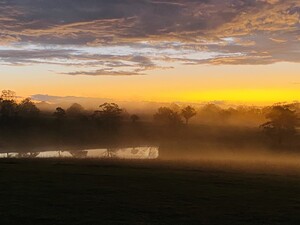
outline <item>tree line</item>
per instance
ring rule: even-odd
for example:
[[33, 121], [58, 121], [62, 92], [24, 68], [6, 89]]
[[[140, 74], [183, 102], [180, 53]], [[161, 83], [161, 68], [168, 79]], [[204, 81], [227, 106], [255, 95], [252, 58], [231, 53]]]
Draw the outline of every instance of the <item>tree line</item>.
[[[58, 143], [63, 142], [66, 137], [73, 138], [84, 139], [84, 135], [93, 136], [97, 139], [98, 133], [103, 139], [118, 138], [120, 128], [126, 124], [128, 128], [126, 132], [130, 131], [132, 135], [143, 135], [146, 137], [157, 135], [163, 129], [170, 133], [195, 125], [195, 123], [191, 124], [191, 120], [200, 121], [204, 118], [208, 118], [214, 121], [219, 120], [224, 123], [233, 115], [237, 116], [241, 114], [246, 115], [258, 115], [264, 119], [258, 126], [264, 135], [279, 146], [298, 136], [300, 104], [296, 102], [291, 104], [283, 103], [279, 103], [272, 106], [262, 108], [241, 106], [236, 108], [231, 108], [223, 109], [213, 104], [207, 104], [200, 111], [190, 105], [182, 107], [175, 105], [168, 107], [160, 107], [153, 116], [153, 122], [150, 124], [144, 122], [140, 115], [134, 114], [130, 115], [116, 103], [105, 103], [100, 105], [98, 109], [92, 112], [86, 111], [83, 106], [77, 103], [72, 104], [69, 108], [65, 109], [59, 107], [51, 114], [46, 114], [40, 111], [33, 101], [29, 97], [17, 102], [17, 97], [15, 92], [8, 90], [3, 90], [0, 99], [0, 133], [2, 130], [2, 137], [6, 135], [17, 135], [12, 132], [4, 132], [7, 130], [22, 134], [22, 130], [33, 130], [37, 133], [41, 131], [46, 130], [52, 133]], [[159, 132], [153, 131], [154, 127]], [[151, 127], [151, 133], [147, 127]], [[1, 136], [0, 138], [0, 148], [1, 146]]]

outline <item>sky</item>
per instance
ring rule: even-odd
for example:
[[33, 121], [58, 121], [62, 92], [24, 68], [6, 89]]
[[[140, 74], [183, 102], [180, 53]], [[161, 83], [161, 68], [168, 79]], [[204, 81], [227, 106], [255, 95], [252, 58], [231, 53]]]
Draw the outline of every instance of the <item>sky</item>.
[[157, 101], [161, 102], [176, 101], [190, 102], [209, 101], [223, 101], [262, 104], [286, 101], [300, 101], [300, 0], [294, 0], [81, 0], [0, 0], [0, 89], [12, 89], [20, 96], [25, 97], [39, 94], [53, 96], [75, 96], [97, 98], [108, 98], [129, 101]]

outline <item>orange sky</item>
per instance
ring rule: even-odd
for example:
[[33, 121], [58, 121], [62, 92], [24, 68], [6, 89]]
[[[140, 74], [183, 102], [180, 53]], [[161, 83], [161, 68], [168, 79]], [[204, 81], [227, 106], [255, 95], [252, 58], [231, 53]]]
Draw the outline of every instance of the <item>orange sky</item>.
[[5, 75], [0, 75], [1, 80], [0, 89], [13, 89], [21, 96], [29, 96], [35, 94], [45, 94], [63, 96], [75, 96], [88, 97], [111, 98], [119, 100], [174, 101], [189, 101], [187, 102], [224, 100], [226, 101], [261, 104], [282, 101], [292, 101], [300, 99], [300, 87], [299, 78], [300, 64], [294, 63], [277, 63], [269, 65], [215, 65], [183, 66], [178, 65], [176, 69], [160, 70], [151, 71], [150, 74], [142, 76], [125, 76], [121, 77], [105, 76], [74, 76], [58, 74], [43, 70], [43, 68], [33, 67], [4, 68]]

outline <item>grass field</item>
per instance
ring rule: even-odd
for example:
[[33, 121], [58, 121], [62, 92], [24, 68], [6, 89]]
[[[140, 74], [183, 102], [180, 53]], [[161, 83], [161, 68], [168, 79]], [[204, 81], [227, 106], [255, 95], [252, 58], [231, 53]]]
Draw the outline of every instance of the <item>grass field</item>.
[[300, 171], [296, 168], [284, 169], [275, 166], [255, 165], [248, 170], [246, 166], [234, 165], [230, 163], [216, 164], [212, 162], [139, 161], [82, 160], [40, 159], [25, 160], [11, 159], [2, 159], [0, 163], [0, 225], [10, 224], [30, 225], [39, 224], [55, 225], [70, 224], [74, 225], [117, 224], [180, 224], [184, 225], [201, 224], [300, 224]]

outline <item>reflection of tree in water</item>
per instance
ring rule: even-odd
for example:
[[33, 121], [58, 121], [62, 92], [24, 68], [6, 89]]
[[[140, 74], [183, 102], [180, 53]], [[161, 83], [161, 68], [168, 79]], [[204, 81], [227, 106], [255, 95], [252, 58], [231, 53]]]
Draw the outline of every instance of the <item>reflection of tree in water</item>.
[[75, 158], [86, 158], [88, 153], [88, 151], [87, 151], [81, 150], [83, 151], [69, 151], [70, 154]]
[[117, 148], [107, 148], [103, 155], [103, 157], [110, 158], [116, 157], [116, 154], [119, 149]]
[[13, 156], [11, 155], [7, 152], [6, 154], [6, 158], [11, 158]]
[[17, 154], [17, 158], [35, 158], [41, 153], [39, 152], [22, 152], [21, 154], [21, 152]]
[[130, 151], [132, 155], [133, 153], [134, 155], [139, 153], [139, 149], [136, 149], [134, 146], [133, 149]]

